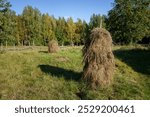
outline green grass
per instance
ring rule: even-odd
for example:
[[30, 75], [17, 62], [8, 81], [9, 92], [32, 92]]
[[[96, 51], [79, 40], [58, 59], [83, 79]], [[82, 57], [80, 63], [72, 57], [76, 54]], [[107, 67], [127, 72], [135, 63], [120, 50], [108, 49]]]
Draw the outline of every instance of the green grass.
[[15, 51], [3, 52], [0, 53], [0, 99], [51, 99], [49, 100], [57, 99], [55, 100], [64, 99], [78, 100], [81, 99], [141, 99], [150, 99], [150, 50], [144, 48], [124, 47], [115, 47], [114, 50], [116, 66], [115, 71], [114, 80], [111, 86], [107, 87], [99, 88], [95, 90], [91, 90], [86, 88], [84, 83], [80, 81], [83, 66], [82, 62], [82, 58], [81, 47], [76, 47], [72, 48], [70, 47], [66, 47], [62, 48], [60, 52], [51, 54], [46, 53], [47, 47], [39, 47], [41, 48], [36, 48], [32, 50]]

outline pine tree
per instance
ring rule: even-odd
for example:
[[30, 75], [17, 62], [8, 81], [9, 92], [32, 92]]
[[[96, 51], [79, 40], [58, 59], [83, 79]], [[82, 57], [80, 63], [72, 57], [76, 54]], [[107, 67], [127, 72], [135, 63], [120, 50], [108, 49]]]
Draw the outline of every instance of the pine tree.
[[57, 26], [56, 25], [57, 28], [55, 30], [55, 34], [57, 39], [59, 43], [59, 44], [63, 46], [66, 42], [67, 40], [66, 27], [66, 22], [64, 17], [61, 18], [60, 16], [59, 18], [56, 22]]
[[47, 14], [43, 14], [42, 17], [42, 36], [44, 45], [47, 45], [50, 40], [55, 40], [56, 39], [55, 35], [55, 31], [54, 33], [56, 25], [54, 18], [53, 20], [53, 17], [51, 17]]
[[76, 27], [75, 34], [75, 41], [76, 45], [78, 45], [82, 43], [83, 43], [84, 36], [83, 32], [84, 34], [84, 27], [83, 23], [81, 19], [78, 19], [76, 23], [75, 22]]
[[7, 0], [0, 0], [0, 43], [3, 43], [4, 44], [8, 35], [7, 34], [8, 24], [7, 26], [8, 22], [9, 19], [7, 19], [8, 15], [8, 13], [10, 10], [11, 5], [10, 4]]
[[150, 28], [150, 15], [149, 4], [148, 0], [115, 0], [114, 8], [109, 12], [108, 24], [109, 30], [111, 33], [115, 42], [117, 43], [126, 44], [131, 44], [136, 43], [146, 36], [149, 35], [150, 32], [148, 31]]
[[106, 26], [105, 21], [105, 20], [104, 16], [102, 16], [99, 14], [95, 15], [97, 14], [93, 14], [90, 19], [89, 26], [91, 31], [93, 28], [101, 27], [100, 26], [102, 23], [102, 27], [105, 28], [105, 24]]
[[42, 41], [41, 43], [42, 38], [41, 29], [42, 24], [41, 23], [42, 17], [40, 12], [37, 8], [33, 8], [30, 6], [28, 6], [24, 8], [22, 15], [22, 23], [24, 24], [22, 24], [24, 28], [24, 33], [25, 31], [23, 42], [24, 40], [24, 44], [28, 45], [30, 43], [34, 41], [36, 44], [37, 45], [41, 45]]
[[75, 39], [75, 31], [76, 27], [74, 23], [72, 18], [71, 17], [67, 19], [67, 28], [66, 26], [67, 30], [66, 29], [67, 33], [67, 36], [69, 41], [71, 45], [74, 45]]

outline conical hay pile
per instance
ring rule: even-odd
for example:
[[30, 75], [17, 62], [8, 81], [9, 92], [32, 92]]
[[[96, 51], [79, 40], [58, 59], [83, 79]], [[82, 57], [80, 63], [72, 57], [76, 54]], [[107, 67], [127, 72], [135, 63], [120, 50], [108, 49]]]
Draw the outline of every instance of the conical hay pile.
[[112, 80], [114, 71], [114, 56], [112, 52], [112, 39], [110, 34], [107, 30], [100, 28], [96, 28], [91, 31], [90, 39], [86, 42], [84, 47], [83, 50], [84, 60], [83, 58], [84, 65], [85, 63], [83, 70], [83, 75], [82, 79], [86, 81], [92, 88], [96, 88], [98, 86], [105, 86], [110, 84]]
[[53, 40], [51, 40], [50, 42], [49, 40], [48, 47], [48, 52], [50, 53], [54, 53], [59, 51], [59, 47], [57, 41]]

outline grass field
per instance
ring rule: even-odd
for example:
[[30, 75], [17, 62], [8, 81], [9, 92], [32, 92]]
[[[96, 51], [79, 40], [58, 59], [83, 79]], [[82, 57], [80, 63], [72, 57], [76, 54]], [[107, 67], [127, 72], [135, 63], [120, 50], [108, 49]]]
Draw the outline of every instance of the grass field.
[[81, 47], [66, 47], [62, 48], [60, 52], [51, 54], [47, 54], [47, 47], [39, 47], [29, 50], [1, 52], [0, 53], [0, 99], [47, 99], [51, 100], [56, 99], [54, 100], [67, 99], [73, 100], [88, 99], [121, 99], [150, 99], [150, 50], [145, 48], [125, 47], [114, 47], [115, 60], [116, 66], [115, 71], [114, 80], [112, 85], [108, 87], [99, 88], [95, 90], [91, 90], [86, 88], [84, 83], [80, 81], [83, 66], [82, 62], [82, 58]]

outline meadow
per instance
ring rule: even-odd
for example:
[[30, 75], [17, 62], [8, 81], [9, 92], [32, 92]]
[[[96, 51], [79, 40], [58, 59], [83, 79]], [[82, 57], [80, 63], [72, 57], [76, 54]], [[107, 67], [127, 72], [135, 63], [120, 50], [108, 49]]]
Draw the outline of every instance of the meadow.
[[81, 80], [83, 66], [82, 59], [82, 50], [81, 52], [82, 47], [62, 47], [58, 53], [53, 53], [51, 54], [47, 53], [47, 47], [34, 47], [30, 49], [18, 51], [1, 51], [0, 54], [0, 99], [3, 100], [7, 99], [14, 100], [18, 99], [19, 100], [30, 100], [28, 99], [35, 100], [33, 99], [42, 100], [88, 100], [93, 100], [97, 99], [99, 100], [103, 99], [108, 100], [125, 99], [134, 100], [132, 99], [139, 100], [146, 99], [150, 100], [150, 50], [145, 47], [137, 47], [117, 46], [113, 48], [113, 52], [115, 56], [115, 71], [113, 83], [108, 87], [100, 87], [94, 90], [86, 88], [86, 84], [84, 84]]

